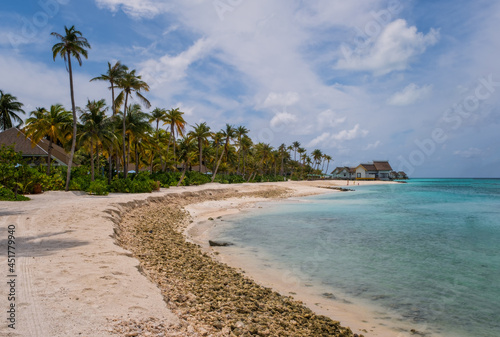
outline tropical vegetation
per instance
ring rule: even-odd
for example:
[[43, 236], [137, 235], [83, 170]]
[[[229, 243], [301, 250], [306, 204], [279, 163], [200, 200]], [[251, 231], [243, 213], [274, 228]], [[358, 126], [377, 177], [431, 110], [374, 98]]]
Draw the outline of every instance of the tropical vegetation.
[[[0, 187], [10, 191], [28, 193], [34, 185], [40, 185], [44, 189], [84, 190], [92, 194], [105, 195], [110, 192], [150, 192], [161, 187], [195, 185], [212, 182], [231, 183], [300, 180], [322, 175], [328, 170], [332, 157], [317, 149], [309, 153], [296, 141], [289, 145], [282, 144], [277, 148], [262, 142], [255, 143], [249, 135], [250, 131], [246, 126], [226, 124], [223, 129], [216, 131], [205, 122], [192, 125], [186, 121], [186, 114], [178, 107], [158, 107], [152, 108], [145, 94], [150, 88], [135, 69], [130, 69], [119, 61], [113, 64], [108, 63], [105, 72], [91, 80], [108, 82], [111, 93], [109, 100], [102, 97], [87, 101], [85, 106], [76, 108], [74, 96], [72, 58], [82, 65], [82, 57], [87, 58], [90, 44], [74, 26], [65, 30], [65, 34], [51, 33], [60, 41], [52, 47], [54, 60], [60, 55], [66, 63], [70, 81], [71, 109], [67, 111], [61, 104], [55, 104], [48, 108], [40, 107], [31, 112], [22, 130], [34, 145], [43, 138], [49, 142], [48, 161], [39, 167], [27, 164], [10, 148], [1, 147], [4, 157], [12, 156], [11, 166], [2, 168], [6, 173], [0, 179]], [[0, 91], [0, 128], [5, 129], [20, 125], [22, 121], [18, 114], [24, 112], [16, 97]], [[51, 160], [52, 144], [58, 144], [69, 152], [69, 168], [54, 166]], [[20, 171], [25, 175], [21, 180]]]

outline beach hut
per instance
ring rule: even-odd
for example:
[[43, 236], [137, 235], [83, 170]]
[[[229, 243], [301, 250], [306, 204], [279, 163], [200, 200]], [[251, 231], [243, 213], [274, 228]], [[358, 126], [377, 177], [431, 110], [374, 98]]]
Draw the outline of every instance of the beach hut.
[[[22, 131], [14, 127], [0, 133], [0, 145], [11, 146], [13, 145], [16, 152], [21, 152], [23, 157], [32, 165], [46, 164], [48, 155], [49, 142], [43, 138], [38, 144], [33, 144], [30, 138], [25, 135]], [[56, 144], [52, 144], [52, 151], [51, 156], [52, 164], [55, 165], [67, 166], [69, 162], [69, 154], [61, 147]]]

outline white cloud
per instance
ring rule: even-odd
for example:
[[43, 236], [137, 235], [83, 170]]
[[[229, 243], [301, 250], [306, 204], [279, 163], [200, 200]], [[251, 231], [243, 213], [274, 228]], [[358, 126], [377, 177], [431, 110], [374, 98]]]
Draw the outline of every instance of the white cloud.
[[308, 143], [307, 147], [312, 147], [316, 146], [321, 145], [325, 147], [331, 147], [338, 146], [338, 142], [344, 142], [342, 141], [353, 140], [359, 138], [365, 137], [369, 132], [361, 129], [359, 124], [356, 124], [353, 129], [349, 130], [343, 130], [335, 134], [329, 132], [325, 132]]
[[388, 105], [403, 106], [410, 105], [414, 103], [422, 100], [428, 97], [432, 90], [432, 85], [425, 85], [421, 87], [413, 83], [411, 83], [401, 91], [396, 93], [387, 100]]
[[338, 140], [339, 141], [352, 140], [357, 138], [364, 137], [369, 133], [367, 130], [361, 130], [359, 124], [356, 124], [353, 129], [349, 130], [343, 130], [336, 134], [332, 136], [332, 139]]
[[317, 117], [318, 125], [319, 129], [335, 127], [345, 122], [346, 121], [346, 117], [339, 117], [335, 112], [330, 109], [327, 109], [327, 110], [320, 112]]
[[330, 142], [332, 141], [332, 135], [328, 132], [326, 132], [315, 138], [307, 144], [307, 147], [313, 147], [317, 146], [321, 144], [325, 145]]
[[293, 105], [299, 102], [300, 98], [299, 94], [296, 92], [279, 93], [271, 92], [269, 94], [264, 102], [264, 107], [282, 106], [284, 107]]
[[[66, 109], [70, 109], [71, 105], [68, 73], [65, 68], [64, 63], [61, 59], [57, 59], [58, 66], [55, 70], [42, 63], [32, 62], [19, 56], [15, 57], [4, 56], [0, 54], [0, 89], [17, 97], [19, 101], [23, 103], [25, 112], [28, 114], [37, 107], [50, 107], [51, 105], [59, 103], [64, 105]], [[75, 92], [75, 100], [77, 106], [83, 106], [87, 103], [87, 99], [98, 99], [105, 98], [108, 104], [111, 96], [106, 83], [102, 82], [89, 82], [91, 77], [83, 73], [79, 67], [73, 67], [73, 76]]]
[[375, 143], [369, 144], [363, 149], [365, 150], [372, 150], [377, 148], [382, 144], [381, 141], [377, 140]]
[[272, 119], [271, 118], [270, 125], [272, 128], [276, 128], [282, 125], [286, 125], [291, 123], [297, 121], [297, 119], [293, 114], [286, 112], [279, 112], [281, 113], [277, 113]]
[[175, 56], [165, 55], [158, 60], [154, 59], [150, 59], [140, 64], [140, 72], [143, 76], [143, 79], [152, 86], [166, 82], [174, 82], [182, 80], [186, 76], [186, 72], [190, 65], [206, 56], [212, 49], [213, 44], [208, 39], [198, 39], [190, 48]]
[[460, 156], [464, 158], [475, 158], [480, 157], [482, 156], [484, 152], [481, 150], [480, 149], [471, 147], [472, 148], [470, 148], [466, 150], [459, 150], [454, 152], [454, 155]]
[[427, 48], [437, 43], [439, 39], [439, 32], [433, 28], [425, 35], [417, 30], [415, 26], [408, 27], [407, 22], [403, 19], [397, 19], [386, 26], [380, 34], [365, 44], [358, 46], [355, 50], [351, 50], [344, 54], [345, 58], [338, 61], [336, 65], [337, 69], [353, 70], [358, 71], [371, 71], [376, 75], [383, 75], [395, 71], [405, 70], [416, 56], [424, 53]]
[[161, 2], [152, 0], [95, 0], [98, 7], [101, 8], [106, 8], [112, 11], [112, 12], [116, 12], [121, 9], [123, 12], [132, 17], [138, 18], [143, 17], [150, 18], [155, 16], [165, 11], [170, 7], [165, 4]]

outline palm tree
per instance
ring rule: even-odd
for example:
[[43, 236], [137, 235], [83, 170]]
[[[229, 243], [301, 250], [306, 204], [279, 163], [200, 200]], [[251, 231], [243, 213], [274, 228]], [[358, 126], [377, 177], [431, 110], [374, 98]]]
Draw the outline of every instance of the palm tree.
[[330, 160], [331, 162], [333, 158], [329, 155], [325, 155], [324, 159], [328, 162], [327, 163], [326, 173], [328, 173], [328, 171]]
[[68, 192], [73, 158], [76, 146], [77, 126], [77, 122], [76, 109], [74, 95], [73, 79], [71, 57], [74, 57], [78, 62], [81, 67], [82, 63], [82, 56], [88, 59], [88, 54], [86, 48], [90, 49], [91, 47], [86, 38], [82, 37], [82, 33], [76, 30], [74, 26], [68, 29], [65, 25], [65, 34], [64, 36], [55, 32], [50, 33], [61, 41], [61, 42], [55, 44], [52, 49], [54, 62], [59, 54], [67, 64], [67, 69], [69, 73], [70, 85], [70, 89], [73, 117], [73, 130], [71, 150], [68, 166], [65, 190]]
[[322, 150], [316, 149], [312, 152], [312, 157], [316, 165], [316, 169], [319, 169], [319, 166], [323, 155], [321, 151]]
[[[300, 154], [299, 155], [300, 159], [305, 159], [306, 154], [306, 150], [304, 148], [300, 148], [300, 147], [295, 151]], [[301, 169], [301, 173], [302, 175], [302, 171], [304, 166], [304, 161], [302, 161]]]
[[13, 120], [20, 126], [23, 122], [16, 112], [25, 113], [21, 108], [24, 104], [17, 101], [17, 97], [11, 95], [7, 93], [4, 94], [2, 90], [0, 90], [0, 129], [5, 130], [13, 127]]
[[201, 174], [203, 162], [203, 144], [206, 144], [208, 139], [212, 134], [209, 127], [206, 122], [204, 122], [200, 124], [196, 124], [194, 127], [194, 130], [189, 132], [188, 135], [191, 137], [196, 138], [198, 143], [199, 159], [199, 171]]
[[[147, 83], [142, 80], [140, 75], [136, 75], [136, 71], [135, 69], [129, 72], [125, 72], [121, 78], [117, 82], [117, 87], [122, 89], [122, 91], [117, 99], [117, 101], [121, 102], [124, 96], [124, 104], [122, 126], [122, 130], [126, 130], [126, 120], [128, 103], [128, 99], [135, 91], [135, 94], [144, 105], [149, 108], [151, 104], [140, 92], [142, 90], [149, 91], [149, 87]], [[127, 176], [128, 170], [128, 165], [126, 155], [126, 132], [123, 132], [122, 137], [123, 162], [124, 164], [124, 178], [128, 177]]]
[[[112, 67], [110, 62], [108, 62], [108, 69], [106, 74], [101, 74], [101, 76], [93, 78], [89, 81], [105, 81], [110, 83], [110, 87], [112, 95], [112, 117], [116, 116], [117, 110], [115, 100], [115, 91], [116, 83], [120, 81], [128, 70], [128, 67], [122, 64], [119, 60]], [[109, 148], [108, 179], [108, 183], [112, 182], [111, 181], [112, 175], [112, 162], [113, 144], [110, 144]]]
[[226, 124], [226, 128], [220, 131], [225, 138], [225, 142], [224, 151], [222, 152], [220, 157], [218, 161], [214, 172], [211, 181], [214, 182], [217, 172], [223, 157], [226, 152], [227, 154], [228, 147], [230, 140], [234, 137], [235, 133], [235, 129], [232, 125], [228, 124]]
[[156, 124], [156, 132], [158, 132], [159, 128], [159, 123], [161, 122], [165, 122], [166, 120], [166, 110], [161, 108], [158, 108], [158, 107], [154, 109], [150, 114], [149, 122], [151, 123], [155, 122]]
[[[166, 121], [166, 110], [161, 108], [156, 107], [151, 113], [149, 118], [149, 122], [151, 123], [155, 122], [156, 123], [156, 127], [155, 136], [158, 138], [155, 140], [158, 140], [159, 134], [159, 124], [161, 121], [164, 122]], [[160, 156], [160, 162], [162, 162], [161, 155]], [[154, 161], [154, 153], [153, 156], [152, 161]], [[151, 168], [151, 173], [153, 172], [153, 168]], [[158, 141], [154, 142], [158, 144]]]
[[246, 173], [246, 157], [253, 145], [253, 144], [252, 140], [247, 135], [243, 136], [239, 144], [239, 150], [241, 150], [242, 154], [242, 161], [243, 171], [242, 173], [244, 177]]
[[51, 156], [54, 142], [60, 141], [61, 143], [65, 143], [70, 138], [72, 122], [73, 121], [71, 112], [65, 110], [63, 106], [59, 104], [55, 105], [52, 105], [49, 111], [43, 108], [40, 108], [30, 113], [31, 117], [26, 120], [26, 126], [24, 130], [27, 137], [30, 137], [33, 145], [34, 146], [39, 143], [42, 138], [47, 137], [49, 141], [47, 163], [47, 175], [50, 175]]
[[296, 141], [295, 140], [292, 145], [294, 149], [294, 159], [296, 162], [296, 155], [300, 146], [301, 146], [300, 142]]
[[285, 144], [284, 143], [280, 145], [278, 149], [279, 151], [281, 161], [280, 168], [280, 175], [284, 175], [284, 162], [286, 150], [287, 148]]
[[166, 116], [166, 120], [165, 124], [170, 124], [170, 139], [168, 143], [167, 150], [167, 155], [171, 142], [173, 145], [173, 157], [175, 162], [175, 157], [176, 135], [176, 131], [179, 136], [183, 136], [184, 134], [186, 122], [183, 117], [184, 112], [181, 112], [179, 108], [174, 108], [176, 109], [171, 109], [167, 111]]
[[148, 134], [152, 133], [152, 128], [149, 122], [149, 115], [141, 111], [140, 105], [134, 104], [129, 108], [129, 112], [126, 118], [126, 123], [127, 146], [130, 151], [131, 143], [132, 142], [134, 146], [134, 160], [136, 168], [135, 170], [137, 174], [139, 171], [139, 149], [140, 143], [148, 138]]
[[240, 174], [240, 166], [241, 148], [241, 142], [243, 137], [249, 133], [249, 130], [244, 126], [238, 126], [235, 131], [235, 133], [238, 143], [238, 159], [237, 174]]
[[179, 159], [182, 163], [183, 169], [181, 177], [176, 187], [180, 186], [185, 176], [188, 167], [192, 160], [196, 159], [196, 145], [192, 137], [188, 136], [189, 137], [184, 137], [180, 140], [179, 145]]
[[85, 110], [81, 110], [81, 114], [80, 118], [82, 123], [81, 132], [78, 136], [80, 143], [85, 143], [89, 146], [91, 158], [91, 179], [93, 182], [95, 178], [94, 161], [94, 144], [96, 148], [97, 160], [99, 164], [99, 145], [108, 140], [110, 144], [115, 137], [114, 131], [111, 128], [112, 124], [112, 120], [106, 116], [105, 112], [107, 109], [104, 98], [98, 101], [90, 101], [89, 99]]

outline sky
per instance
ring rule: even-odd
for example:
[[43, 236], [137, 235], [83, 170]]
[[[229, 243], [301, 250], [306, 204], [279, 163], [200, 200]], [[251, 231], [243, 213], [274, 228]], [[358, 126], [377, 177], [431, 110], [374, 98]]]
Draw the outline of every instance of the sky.
[[4, 2], [0, 10], [0, 89], [17, 97], [27, 112], [59, 103], [70, 109], [69, 80], [64, 61], [59, 58], [53, 60], [51, 48], [58, 40], [50, 32], [64, 33], [64, 26], [73, 26], [83, 34], [92, 47], [81, 67], [74, 64], [75, 96], [77, 106], [84, 106], [88, 100], [112, 99], [106, 83], [88, 81], [106, 72], [108, 62], [120, 61], [138, 72], [151, 88], [145, 95], [155, 107], [170, 109], [179, 107], [190, 125], [205, 122], [216, 132], [227, 124], [247, 126], [254, 142], [268, 143], [275, 147], [297, 141], [310, 152], [317, 148], [335, 159], [329, 166], [353, 166], [374, 160], [389, 160], [393, 169], [406, 171], [412, 177], [500, 177], [500, 67], [499, 54], [500, 2], [492, 0], [408, 0], [307, 0], [24, 0]]

